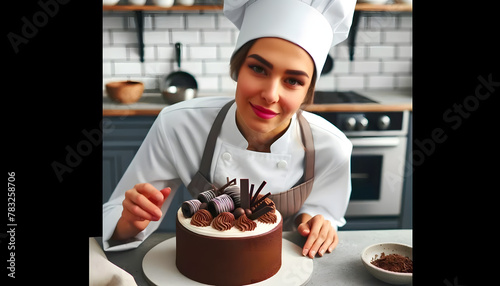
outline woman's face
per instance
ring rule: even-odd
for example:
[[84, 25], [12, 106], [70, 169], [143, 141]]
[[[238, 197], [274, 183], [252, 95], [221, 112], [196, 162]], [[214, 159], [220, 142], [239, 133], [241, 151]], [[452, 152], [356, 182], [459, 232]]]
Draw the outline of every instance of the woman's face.
[[251, 47], [239, 71], [235, 98], [237, 105], [237, 120], [238, 126], [244, 135], [257, 132], [263, 135], [267, 134], [272, 138], [286, 130], [294, 113], [298, 110], [304, 100], [312, 79], [314, 70], [314, 64], [308, 53], [298, 46], [285, 40], [277, 38], [260, 38]]

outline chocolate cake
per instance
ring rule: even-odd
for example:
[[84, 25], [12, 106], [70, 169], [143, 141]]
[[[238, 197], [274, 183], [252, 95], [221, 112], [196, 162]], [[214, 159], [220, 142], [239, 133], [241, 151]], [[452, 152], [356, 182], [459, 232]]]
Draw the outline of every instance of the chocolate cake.
[[179, 271], [188, 278], [202, 283], [214, 285], [243, 285], [255, 283], [268, 279], [277, 273], [281, 267], [282, 249], [282, 216], [276, 209], [273, 202], [267, 197], [271, 194], [259, 195], [265, 184], [265, 180], [253, 195], [254, 184], [249, 187], [248, 179], [240, 179], [240, 190], [236, 191], [235, 178], [219, 189], [215, 188], [201, 193], [196, 200], [185, 201], [177, 213], [176, 226], [176, 265]]

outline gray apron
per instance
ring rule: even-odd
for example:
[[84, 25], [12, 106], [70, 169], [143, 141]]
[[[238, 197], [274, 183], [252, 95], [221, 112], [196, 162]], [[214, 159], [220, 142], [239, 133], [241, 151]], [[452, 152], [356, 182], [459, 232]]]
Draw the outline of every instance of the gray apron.
[[[284, 230], [293, 228], [293, 223], [294, 215], [297, 214], [312, 190], [314, 178], [314, 171], [315, 153], [312, 133], [309, 124], [300, 111], [296, 114], [300, 126], [302, 143], [305, 147], [304, 168], [304, 174], [300, 184], [284, 192], [277, 194], [272, 194], [270, 197], [274, 202], [277, 208], [283, 216], [284, 222], [283, 224]], [[210, 169], [217, 138], [219, 134], [225, 117], [228, 111], [234, 102], [232, 99], [221, 109], [215, 120], [209, 133], [203, 154], [199, 170], [192, 179], [187, 188], [191, 195], [196, 198], [199, 193], [212, 188], [212, 183], [206, 178], [210, 178]]]

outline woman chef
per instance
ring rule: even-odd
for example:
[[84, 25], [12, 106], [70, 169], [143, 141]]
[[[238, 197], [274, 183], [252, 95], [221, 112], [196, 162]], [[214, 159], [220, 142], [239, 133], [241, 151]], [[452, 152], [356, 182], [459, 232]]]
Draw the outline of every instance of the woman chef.
[[295, 229], [307, 239], [303, 247], [303, 254], [312, 257], [329, 252], [338, 244], [337, 227], [345, 225], [344, 216], [350, 195], [350, 159], [352, 145], [342, 132], [321, 117], [301, 110], [303, 104], [311, 103], [315, 85], [331, 47], [347, 38], [356, 0], [255, 0], [251, 1], [225, 0], [223, 13], [241, 30], [230, 63], [231, 76], [237, 83], [234, 101], [227, 97], [208, 97], [194, 99], [167, 107], [161, 111], [130, 165], [109, 200], [103, 207], [103, 238], [105, 250], [122, 250], [136, 247], [157, 229], [176, 192], [187, 190], [194, 197], [212, 183], [216, 186], [223, 186], [229, 178], [247, 178], [255, 185], [267, 180], [265, 192], [271, 192], [273, 200], [284, 217], [284, 229]]

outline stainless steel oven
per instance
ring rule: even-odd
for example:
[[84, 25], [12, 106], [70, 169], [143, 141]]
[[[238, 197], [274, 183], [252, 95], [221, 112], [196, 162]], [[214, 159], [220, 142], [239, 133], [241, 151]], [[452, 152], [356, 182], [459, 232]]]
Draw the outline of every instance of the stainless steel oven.
[[[343, 131], [353, 144], [351, 163], [352, 191], [346, 215], [348, 217], [397, 216], [401, 214], [405, 162], [408, 137], [409, 111], [402, 111], [386, 112], [382, 111], [360, 112], [334, 112], [323, 111], [315, 113], [325, 118]], [[321, 104], [328, 99], [330, 104], [335, 97], [330, 93], [315, 93], [315, 103]], [[370, 100], [354, 93], [357, 99], [352, 99], [352, 94], [347, 93], [350, 102], [370, 102]], [[341, 96], [346, 97], [345, 92]], [[346, 102], [346, 98], [340, 99]]]

